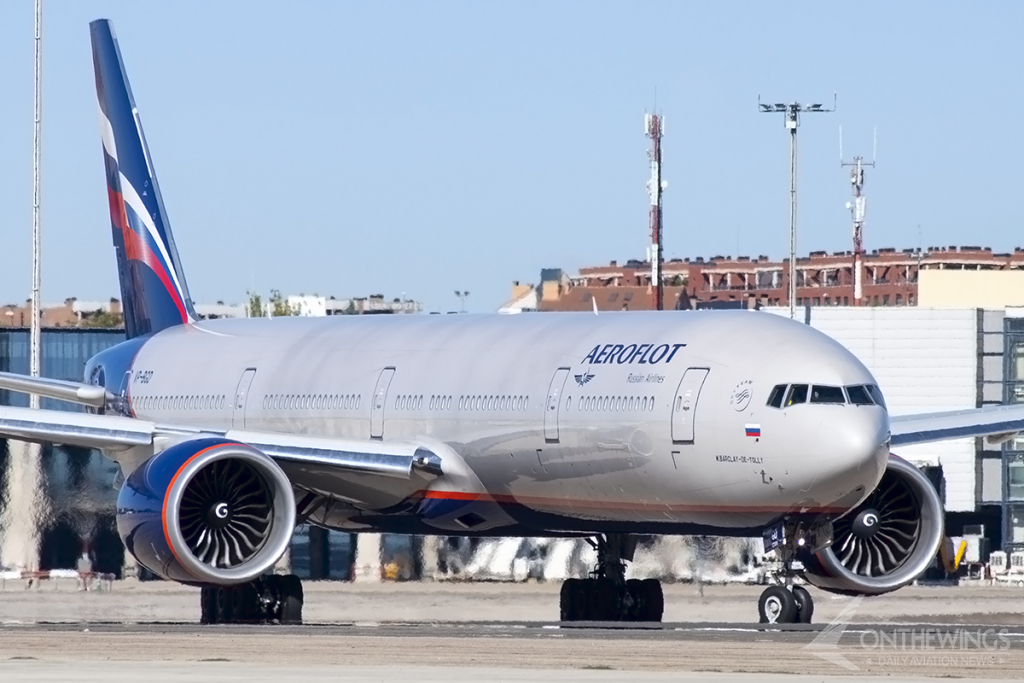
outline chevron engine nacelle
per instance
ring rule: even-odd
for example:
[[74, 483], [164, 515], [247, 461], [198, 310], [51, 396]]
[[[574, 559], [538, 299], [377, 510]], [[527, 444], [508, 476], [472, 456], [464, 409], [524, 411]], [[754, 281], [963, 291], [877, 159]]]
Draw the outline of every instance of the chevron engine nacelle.
[[295, 523], [295, 502], [289, 479], [269, 456], [244, 444], [213, 437], [192, 439], [173, 446], [152, 457], [130, 474], [119, 492], [117, 507], [117, 528], [126, 547], [141, 564], [163, 578], [185, 583], [230, 585], [250, 581], [269, 570], [289, 546]]

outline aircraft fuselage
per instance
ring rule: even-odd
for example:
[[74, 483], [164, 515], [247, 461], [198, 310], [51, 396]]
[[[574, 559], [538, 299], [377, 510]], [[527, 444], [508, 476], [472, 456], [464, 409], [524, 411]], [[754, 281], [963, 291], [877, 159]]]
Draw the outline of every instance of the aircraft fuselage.
[[124, 397], [124, 412], [164, 424], [188, 424], [215, 431], [242, 429], [350, 439], [419, 442], [447, 452], [461, 466], [414, 490], [351, 493], [359, 481], [334, 479], [329, 472], [285, 466], [299, 499], [312, 494], [321, 500], [310, 520], [331, 528], [453, 534], [530, 535], [598, 532], [754, 534], [783, 516], [844, 512], [859, 503], [881, 478], [888, 455], [888, 414], [883, 406], [807, 402], [778, 408], [765, 405], [774, 386], [798, 384], [838, 387], [876, 384], [869, 371], [840, 344], [811, 328], [769, 313], [718, 312], [409, 316], [358, 316], [207, 321], [174, 327], [105, 352], [90, 362], [86, 375]]

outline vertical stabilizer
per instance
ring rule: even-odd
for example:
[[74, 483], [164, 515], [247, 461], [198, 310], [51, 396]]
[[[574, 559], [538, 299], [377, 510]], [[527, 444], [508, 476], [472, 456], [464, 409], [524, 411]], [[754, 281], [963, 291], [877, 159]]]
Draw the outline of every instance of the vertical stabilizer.
[[162, 200], [140, 120], [111, 23], [107, 20], [95, 20], [90, 26], [108, 196], [127, 336], [133, 338], [192, 321], [196, 318]]

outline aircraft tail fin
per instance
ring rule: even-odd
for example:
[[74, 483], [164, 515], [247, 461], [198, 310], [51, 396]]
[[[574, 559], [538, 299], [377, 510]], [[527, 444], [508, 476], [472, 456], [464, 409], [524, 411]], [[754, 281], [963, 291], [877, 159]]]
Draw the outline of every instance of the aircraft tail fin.
[[175, 325], [192, 322], [196, 318], [167, 217], [141, 123], [113, 29], [110, 20], [101, 19], [90, 23], [91, 38], [110, 214], [119, 275], [125, 326], [128, 338], [149, 334]]

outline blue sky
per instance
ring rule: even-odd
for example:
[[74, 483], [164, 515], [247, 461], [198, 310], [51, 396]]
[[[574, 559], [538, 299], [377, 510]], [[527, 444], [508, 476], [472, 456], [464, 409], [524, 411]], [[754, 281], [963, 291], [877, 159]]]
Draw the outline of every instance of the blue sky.
[[[541, 267], [576, 268], [643, 256], [647, 241], [647, 160], [642, 115], [656, 104], [664, 116], [666, 256], [785, 254], [788, 222], [788, 142], [781, 115], [757, 114], [757, 94], [771, 102], [839, 100], [837, 113], [806, 116], [800, 131], [800, 251], [851, 249], [847, 173], [838, 166], [838, 129], [843, 126], [846, 155], [871, 154], [872, 129], [878, 128], [878, 168], [868, 173], [866, 248], [980, 244], [1003, 252], [1024, 244], [1020, 194], [1024, 185], [1021, 75], [1024, 4], [919, 2], [805, 3], [402, 2], [348, 3], [45, 1], [44, 5], [43, 299], [104, 299], [118, 294], [105, 195], [87, 23], [102, 16], [114, 21], [194, 300], [241, 301], [248, 289], [345, 296], [379, 293], [421, 299], [429, 310], [458, 310], [455, 289], [470, 289], [469, 309], [491, 311], [508, 298], [512, 280], [536, 281]], [[0, 301], [27, 299], [30, 283], [32, 69], [32, 1], [5, 2], [0, 20], [0, 230], [3, 237]]]

